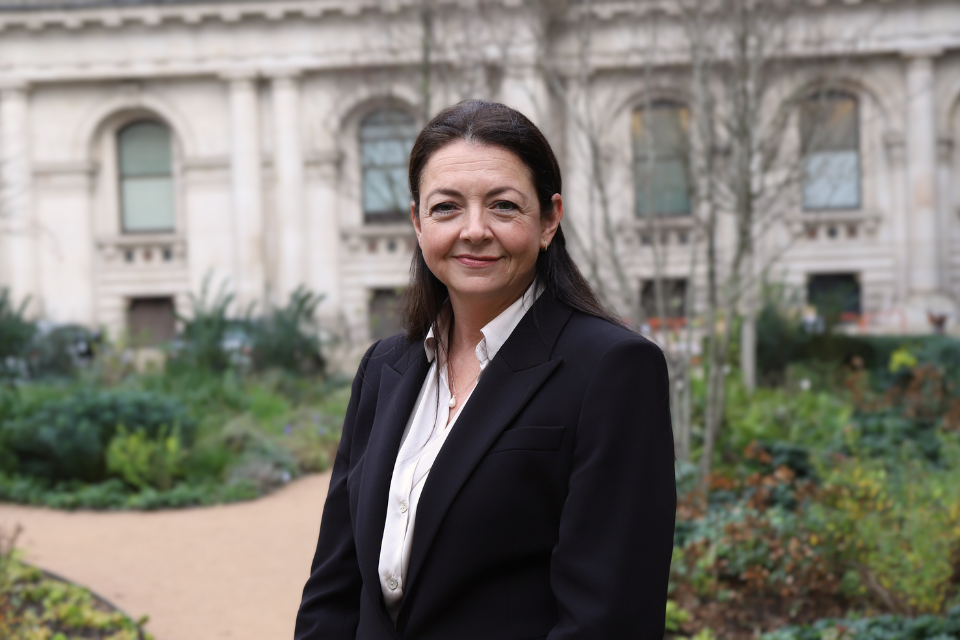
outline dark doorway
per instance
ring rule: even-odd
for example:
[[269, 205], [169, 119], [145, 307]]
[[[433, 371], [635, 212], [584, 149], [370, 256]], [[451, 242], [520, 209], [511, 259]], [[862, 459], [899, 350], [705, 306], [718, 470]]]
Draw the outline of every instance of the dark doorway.
[[807, 302], [816, 308], [818, 314], [829, 322], [844, 321], [854, 321], [862, 314], [860, 276], [856, 273], [810, 274], [807, 285]]
[[369, 314], [369, 322], [371, 339], [378, 340], [392, 336], [402, 331], [402, 303], [404, 290], [400, 288], [393, 289], [376, 289], [371, 291], [368, 308]]
[[[666, 319], [684, 318], [686, 312], [687, 280], [682, 278], [664, 278], [660, 280], [663, 297], [664, 311]], [[658, 318], [661, 314], [658, 308], [656, 280], [647, 280], [642, 283], [641, 292], [641, 305], [646, 318]]]
[[175, 336], [175, 323], [176, 319], [173, 299], [169, 297], [157, 297], [153, 298], [135, 298], [130, 300], [127, 313], [127, 328], [132, 346], [139, 347], [155, 346], [172, 340]]

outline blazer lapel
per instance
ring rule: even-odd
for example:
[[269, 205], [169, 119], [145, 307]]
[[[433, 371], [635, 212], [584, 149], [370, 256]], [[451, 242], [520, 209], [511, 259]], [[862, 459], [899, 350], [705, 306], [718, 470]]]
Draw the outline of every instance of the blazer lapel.
[[[416, 526], [407, 576], [404, 602], [415, 587], [417, 577], [445, 515], [460, 489], [493, 443], [514, 417], [528, 402], [561, 362], [561, 358], [551, 359], [552, 347], [573, 311], [544, 293], [518, 325], [482, 376], [433, 464], [418, 504]], [[402, 610], [397, 622], [405, 618]]]
[[404, 429], [430, 366], [423, 348], [423, 339], [410, 345], [407, 355], [392, 366], [388, 364], [383, 365], [375, 415], [365, 455], [359, 494], [356, 533], [358, 561], [365, 582], [372, 585], [379, 584], [379, 558], [385, 521], [389, 490], [396, 458], [398, 454]]

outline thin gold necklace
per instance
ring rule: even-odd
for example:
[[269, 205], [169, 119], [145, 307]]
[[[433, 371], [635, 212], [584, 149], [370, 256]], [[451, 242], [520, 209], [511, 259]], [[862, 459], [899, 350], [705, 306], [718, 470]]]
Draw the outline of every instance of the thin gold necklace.
[[456, 406], [456, 398], [460, 391], [461, 391], [471, 384], [477, 381], [483, 371], [483, 367], [481, 366], [480, 370], [475, 378], [462, 386], [453, 393], [448, 403], [448, 407], [452, 409]]

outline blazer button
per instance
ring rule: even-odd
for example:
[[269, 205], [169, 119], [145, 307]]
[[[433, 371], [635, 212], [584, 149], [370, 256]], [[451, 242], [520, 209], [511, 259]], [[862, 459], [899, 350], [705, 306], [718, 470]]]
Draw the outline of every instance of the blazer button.
[[398, 583], [396, 579], [392, 578], [391, 578], [387, 580], [387, 585], [390, 590], [394, 590], [398, 587]]

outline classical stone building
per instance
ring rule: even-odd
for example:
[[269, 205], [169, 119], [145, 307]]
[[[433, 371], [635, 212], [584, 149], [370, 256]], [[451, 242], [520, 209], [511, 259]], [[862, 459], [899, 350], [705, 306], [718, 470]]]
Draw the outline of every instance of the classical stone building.
[[[700, 271], [688, 272], [689, 252], [696, 245], [683, 163], [663, 150], [664, 140], [685, 134], [689, 111], [685, 58], [665, 30], [663, 56], [639, 56], [631, 41], [646, 22], [674, 18], [668, 2], [434, 0], [429, 14], [420, 0], [5, 0], [0, 3], [0, 134], [2, 138], [0, 280], [18, 301], [29, 296], [31, 313], [50, 320], [165, 335], [172, 331], [174, 310], [185, 314], [205, 280], [236, 292], [238, 307], [281, 302], [301, 284], [325, 296], [321, 309], [326, 326], [355, 346], [395, 329], [396, 292], [406, 283], [413, 238], [404, 184], [406, 153], [426, 114], [470, 95], [503, 101], [525, 111], [547, 132], [565, 167], [567, 215], [585, 230], [595, 212], [583, 137], [563, 90], [576, 80], [585, 19], [592, 25], [593, 56], [587, 82], [608, 169], [610, 202], [623, 243], [625, 274], [637, 292], [650, 291], [650, 240], [640, 221], [647, 213], [664, 218], [656, 240], [674, 251], [662, 267], [674, 290], [701, 289]], [[776, 274], [811, 294], [842, 288], [849, 311], [860, 314], [864, 328], [925, 330], [925, 310], [955, 313], [960, 295], [960, 151], [960, 4], [954, 0], [816, 0], [806, 9], [830, 27], [832, 50], [797, 54], [797, 86], [820, 101], [797, 120], [824, 119], [831, 137], [806, 149], [807, 177], [797, 188], [797, 208], [777, 223], [788, 242], [777, 246]], [[845, 61], [831, 72], [830, 93], [817, 92], [815, 67], [828, 55]], [[654, 164], [639, 162], [645, 148], [660, 145]], [[644, 176], [655, 178], [653, 189], [639, 187]]]

